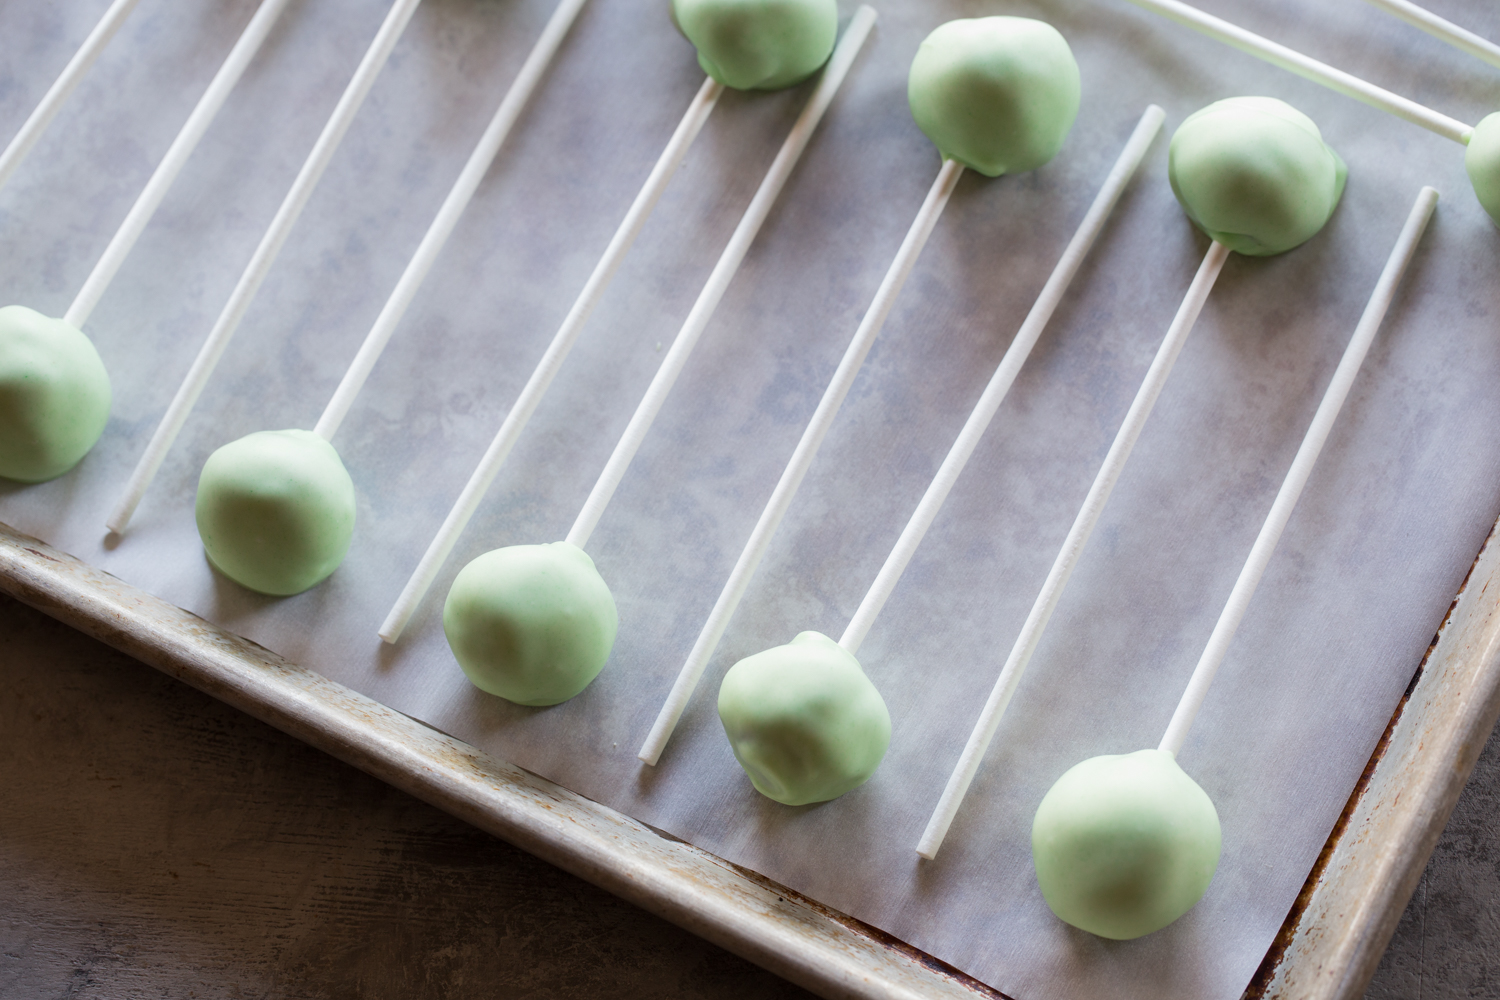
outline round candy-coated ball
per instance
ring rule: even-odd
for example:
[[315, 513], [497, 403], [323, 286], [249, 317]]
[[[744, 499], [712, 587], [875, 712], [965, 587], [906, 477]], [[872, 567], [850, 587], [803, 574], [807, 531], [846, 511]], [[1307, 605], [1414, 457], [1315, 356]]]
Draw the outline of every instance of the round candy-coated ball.
[[566, 541], [548, 544], [511, 546], [486, 552], [466, 565], [456, 577], [443, 608], [443, 626], [452, 652], [472, 684], [484, 691], [522, 705], [541, 706], [560, 703], [577, 695], [599, 674], [610, 654], [618, 626], [617, 608], [609, 589], [584, 550]]
[[304, 429], [255, 432], [214, 451], [200, 474], [195, 510], [198, 529], [208, 558], [219, 571], [249, 589], [276, 596], [296, 594], [321, 582], [339, 566], [348, 551], [354, 527], [356, 504], [354, 486], [334, 447], [322, 438]]
[[111, 401], [111, 386], [104, 366], [91, 341], [72, 325], [22, 306], [0, 307], [0, 477], [31, 483], [53, 479], [76, 465], [100, 437], [107, 422]]
[[1221, 846], [1220, 823], [1210, 797], [1179, 767], [1170, 752], [1148, 748], [1131, 754], [1094, 757], [1072, 767], [1053, 785], [1038, 808], [1032, 830], [1032, 855], [1041, 890], [1052, 911], [1063, 921], [1104, 938], [1127, 941], [1161, 929], [1188, 911], [1205, 893], [1217, 867]]
[[1467, 148], [1465, 156], [1465, 167], [1479, 202], [1492, 219], [1500, 225], [1500, 111], [1487, 116], [1476, 126]]
[[714, 79], [731, 88], [773, 90], [788, 87], [808, 78], [829, 59], [837, 33], [837, 10], [835, 0], [671, 0], [672, 20], [698, 51], [699, 65]]
[[759, 792], [789, 806], [831, 800], [861, 785], [874, 773], [890, 744], [891, 724], [887, 706], [854, 657], [821, 633], [809, 631], [797, 635], [790, 644], [770, 649], [738, 661], [726, 674], [719, 692], [718, 711], [735, 756]]
[[1051, 160], [1059, 151], [1078, 113], [1081, 89], [1080, 74], [1068, 44], [1052, 26], [1040, 21], [1008, 15], [950, 21], [938, 27], [923, 41], [909, 72], [908, 97], [914, 120], [944, 156], [990, 177], [1036, 169]]
[[1280, 100], [1262, 97], [1239, 97], [1218, 101], [1189, 116], [1175, 132], [1170, 146], [1168, 179], [1187, 216], [1208, 235], [1238, 253], [1265, 257], [1290, 250], [1314, 236], [1329, 221], [1343, 194], [1347, 172], [1344, 162], [1323, 140], [1319, 129], [1308, 117]]

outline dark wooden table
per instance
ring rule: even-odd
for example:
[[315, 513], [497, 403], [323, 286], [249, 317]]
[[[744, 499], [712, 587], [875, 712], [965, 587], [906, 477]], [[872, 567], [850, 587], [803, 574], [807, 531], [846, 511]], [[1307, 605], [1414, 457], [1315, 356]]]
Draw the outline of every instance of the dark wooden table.
[[[810, 994], [4, 597], [0, 597], [0, 998], [429, 998], [804, 998]], [[1500, 997], [1500, 742], [1490, 742], [1368, 994], [1372, 1000]]]

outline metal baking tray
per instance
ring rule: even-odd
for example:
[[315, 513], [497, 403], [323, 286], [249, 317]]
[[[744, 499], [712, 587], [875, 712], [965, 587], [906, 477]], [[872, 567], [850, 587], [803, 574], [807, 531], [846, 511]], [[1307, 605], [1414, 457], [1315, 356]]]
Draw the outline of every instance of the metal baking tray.
[[[880, 931], [422, 724], [35, 539], [0, 524], [0, 590], [344, 760], [823, 995], [861, 997], [996, 995], [994, 990]], [[1360, 997], [1499, 711], [1494, 585], [1500, 554], [1491, 534], [1413, 680], [1286, 923], [1250, 988], [1250, 996]], [[440, 139], [461, 146], [451, 122], [439, 122]], [[242, 226], [257, 229], [258, 216]]]

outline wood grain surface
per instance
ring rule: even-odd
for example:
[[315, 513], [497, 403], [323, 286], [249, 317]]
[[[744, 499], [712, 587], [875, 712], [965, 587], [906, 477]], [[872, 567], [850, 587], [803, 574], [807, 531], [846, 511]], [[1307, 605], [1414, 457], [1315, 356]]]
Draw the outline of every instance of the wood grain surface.
[[[811, 994], [383, 784], [9, 599], [0, 600], [0, 998], [100, 997], [309, 998], [641, 997], [792, 998]], [[1491, 741], [1367, 995], [1372, 999], [1500, 997], [1500, 831], [1500, 744]]]

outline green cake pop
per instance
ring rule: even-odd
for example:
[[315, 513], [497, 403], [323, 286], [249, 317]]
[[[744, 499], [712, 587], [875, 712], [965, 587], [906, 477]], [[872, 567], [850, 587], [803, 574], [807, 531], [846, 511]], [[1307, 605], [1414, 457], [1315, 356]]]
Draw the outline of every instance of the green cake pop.
[[217, 449], [207, 460], [200, 476], [195, 507], [197, 525], [208, 559], [221, 572], [251, 590], [278, 596], [296, 594], [321, 582], [337, 568], [349, 549], [355, 520], [356, 501], [353, 483], [333, 446], [313, 432], [297, 430], [255, 432]]
[[735, 755], [757, 791], [785, 805], [801, 805], [833, 799], [863, 784], [874, 773], [889, 746], [892, 725], [885, 703], [853, 655], [819, 632], [802, 632], [789, 643], [742, 659], [727, 672], [719, 691], [718, 712]]
[[1053, 912], [1065, 922], [1105, 938], [1127, 940], [1160, 930], [1190, 910], [1207, 891], [1220, 858], [1221, 832], [1217, 812], [1208, 796], [1178, 765], [1176, 758], [1201, 707], [1335, 423], [1436, 204], [1437, 191], [1421, 189], [1361, 319], [1346, 348], [1157, 748], [1124, 755], [1092, 757], [1070, 769], [1051, 787], [1038, 808], [1032, 829], [1032, 854], [1040, 889]]
[[250, 434], [215, 451], [200, 474], [196, 504], [197, 527], [209, 561], [225, 575], [252, 590], [278, 596], [297, 594], [327, 579], [347, 555], [355, 522], [356, 500], [353, 482], [331, 442], [364, 384], [517, 119], [515, 110], [530, 98], [584, 0], [563, 0], [475, 147], [313, 430], [266, 431]]
[[23, 306], [0, 307], [0, 477], [34, 484], [57, 477], [77, 464], [100, 437], [107, 422], [111, 401], [111, 385], [103, 364], [91, 341], [72, 325], [62, 320], [50, 318]]
[[945, 156], [990, 177], [1036, 169], [1051, 160], [1059, 151], [1078, 113], [1081, 92], [1080, 73], [1069, 47], [1059, 31], [1044, 22], [1019, 17], [997, 16], [950, 21], [938, 27], [923, 41], [909, 72], [908, 97], [914, 120]]
[[584, 550], [566, 541], [548, 544], [511, 546], [489, 551], [467, 564], [456, 577], [443, 608], [443, 625], [451, 650], [469, 680], [479, 689], [525, 706], [555, 705], [577, 695], [599, 674], [610, 654], [618, 626], [617, 609], [609, 589]]
[[1254, 256], [1274, 255], [1294, 248], [1314, 236], [1328, 222], [1344, 191], [1347, 169], [1342, 159], [1324, 142], [1317, 126], [1306, 116], [1281, 100], [1262, 97], [1238, 97], [1216, 102], [1189, 116], [1175, 132], [1170, 147], [1169, 176], [1172, 187], [1188, 217], [1207, 235], [1239, 253]]
[[671, 0], [671, 20], [697, 49], [700, 67], [720, 84], [740, 90], [774, 90], [788, 87], [807, 79], [829, 60], [837, 33], [837, 12], [835, 0]]
[[[1476, 136], [1477, 128], [1288, 48], [1193, 7], [1180, 0], [1131, 0], [1135, 5], [1165, 16], [1173, 21], [1312, 82], [1386, 112], [1467, 147]], [[1478, 199], [1492, 219], [1500, 225], [1500, 157], [1494, 147], [1500, 140], [1491, 134], [1472, 157], [1466, 156], [1466, 167]], [[1441, 28], [1431, 19], [1421, 18], [1418, 26], [1443, 36], [1453, 25]], [[1500, 123], [1492, 122], [1489, 129], [1500, 132]], [[1478, 39], [1481, 48], [1489, 44]], [[1467, 41], [1477, 41], [1471, 34]]]
[[[163, 157], [61, 320], [50, 319], [22, 306], [0, 308], [0, 476], [26, 482], [40, 482], [61, 475], [81, 460], [103, 433], [111, 401], [110, 382], [97, 352], [81, 331], [190, 156], [287, 5], [287, 0], [263, 0]], [[22, 133], [29, 131], [33, 121], [44, 128], [49, 105], [53, 111], [88, 65], [124, 13], [110, 12], [49, 94]], [[18, 141], [0, 155], [0, 180], [25, 156], [26, 141]]]
[[1465, 154], [1465, 167], [1476, 195], [1481, 205], [1494, 221], [1500, 224], [1500, 111], [1487, 116], [1479, 122], [1470, 138]]
[[1152, 749], [1129, 754], [1094, 757], [1072, 767], [1053, 785], [1038, 807], [1032, 830], [1032, 851], [1038, 880], [1049, 907], [1065, 922], [1100, 936], [1120, 940], [1136, 938], [1166, 926], [1188, 911], [1204, 894], [1216, 870], [1221, 850], [1221, 832], [1217, 813], [1208, 795], [1182, 770], [1168, 751]]
[[[450, 648], [471, 682], [485, 691], [528, 705], [553, 704], [577, 695], [598, 674], [609, 656], [616, 633], [617, 611], [609, 589], [585, 551], [591, 537], [730, 282], [845, 77], [874, 21], [874, 11], [864, 6], [855, 15], [822, 76], [766, 174], [595, 483], [563, 542], [547, 545], [512, 546], [482, 554], [458, 574], [445, 605], [443, 619]], [[480, 484], [457, 503], [448, 523], [461, 526], [486, 486]], [[491, 452], [503, 457], [504, 426]], [[487, 478], [483, 461], [469, 487]], [[429, 564], [435, 568], [447, 553], [445, 549]], [[556, 354], [537, 369], [560, 363]]]

